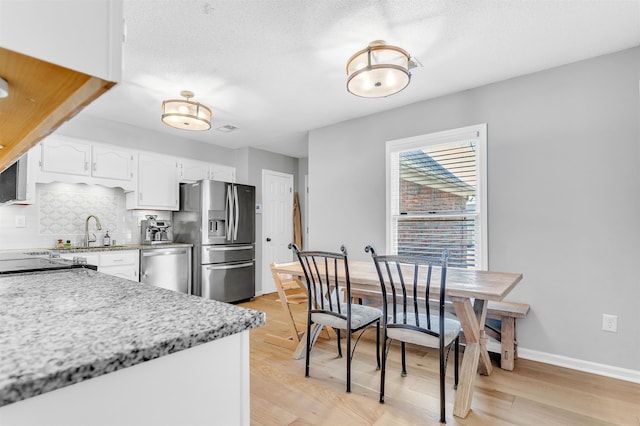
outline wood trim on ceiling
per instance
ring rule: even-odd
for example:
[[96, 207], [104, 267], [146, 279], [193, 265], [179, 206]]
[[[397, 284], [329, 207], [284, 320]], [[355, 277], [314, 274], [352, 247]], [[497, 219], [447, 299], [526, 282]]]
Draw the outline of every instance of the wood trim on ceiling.
[[9, 50], [0, 48], [0, 77], [7, 81], [9, 86], [9, 96], [0, 100], [0, 145], [5, 146], [0, 151], [0, 170], [3, 170], [43, 138], [57, 129], [61, 124], [70, 119], [87, 105], [115, 85], [115, 83], [104, 80]]

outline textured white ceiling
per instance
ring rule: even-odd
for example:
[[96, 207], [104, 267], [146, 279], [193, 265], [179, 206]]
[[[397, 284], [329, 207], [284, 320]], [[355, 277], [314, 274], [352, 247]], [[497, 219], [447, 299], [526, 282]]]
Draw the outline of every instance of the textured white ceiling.
[[[231, 148], [250, 146], [299, 157], [307, 156], [306, 132], [311, 129], [576, 61], [640, 45], [640, 0], [518, 0], [399, 0], [389, 1], [327, 0], [198, 0], [164, 1], [124, 0], [125, 33], [123, 81], [85, 109], [82, 113]], [[346, 91], [345, 63], [352, 54], [378, 38], [402, 47], [421, 62], [423, 67], [414, 69], [411, 84], [403, 91], [388, 98], [368, 99], [355, 97]], [[160, 120], [162, 99], [179, 98], [180, 90], [193, 90], [196, 100], [210, 107], [214, 114], [212, 130], [204, 132], [177, 130], [163, 125]], [[239, 127], [233, 133], [224, 133], [213, 129], [228, 124]]]

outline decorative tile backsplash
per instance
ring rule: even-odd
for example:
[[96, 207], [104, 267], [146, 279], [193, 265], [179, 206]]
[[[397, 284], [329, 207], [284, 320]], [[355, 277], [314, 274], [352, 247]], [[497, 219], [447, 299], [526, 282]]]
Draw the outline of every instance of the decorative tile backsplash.
[[0, 205], [0, 250], [30, 248], [55, 248], [58, 239], [69, 240], [73, 246], [83, 244], [85, 220], [90, 213], [98, 217], [103, 229], [98, 231], [92, 218], [89, 224], [89, 232], [96, 235], [96, 242], [91, 245], [102, 245], [104, 234], [108, 229], [112, 244], [136, 244], [140, 242], [140, 222], [148, 214], [157, 215], [159, 219], [171, 219], [171, 211], [137, 210], [125, 210], [125, 192], [120, 188], [108, 188], [96, 185], [56, 183], [36, 184], [35, 204], [29, 205]]
[[[75, 192], [71, 189], [63, 191], [55, 191], [43, 190], [38, 192], [37, 204], [39, 208], [39, 234], [44, 235], [51, 235], [84, 234], [85, 219], [92, 214], [99, 218], [104, 233], [107, 229], [112, 234], [119, 232], [118, 225], [118, 214], [121, 209], [119, 197], [111, 190], [105, 188], [105, 191]], [[89, 231], [95, 233], [96, 227], [95, 222], [92, 218], [89, 224]]]

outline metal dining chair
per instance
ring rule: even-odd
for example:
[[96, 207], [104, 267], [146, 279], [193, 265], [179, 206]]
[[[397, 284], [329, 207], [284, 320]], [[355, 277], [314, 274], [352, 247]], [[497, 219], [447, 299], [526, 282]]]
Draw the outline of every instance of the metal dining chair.
[[[440, 422], [446, 423], [445, 408], [445, 381], [446, 367], [452, 344], [455, 348], [454, 389], [458, 387], [459, 339], [461, 325], [459, 321], [445, 316], [445, 304], [447, 261], [446, 250], [440, 259], [392, 255], [377, 255], [372, 246], [366, 246], [365, 251], [371, 254], [379, 277], [383, 302], [383, 320], [382, 363], [380, 389], [380, 403], [384, 403], [385, 372], [388, 353], [392, 340], [401, 341], [402, 376], [406, 376], [406, 343], [435, 348], [439, 349], [440, 397]], [[438, 301], [437, 312], [432, 315], [430, 303], [436, 297]], [[439, 279], [432, 278], [439, 272]]]
[[[347, 372], [346, 391], [351, 392], [351, 365], [354, 352], [358, 342], [366, 330], [376, 324], [376, 348], [377, 368], [380, 369], [380, 323], [383, 312], [378, 308], [352, 303], [351, 290], [347, 254], [345, 247], [341, 246], [341, 253], [337, 253], [318, 251], [305, 251], [301, 252], [295, 244], [290, 244], [289, 248], [294, 250], [303, 269], [306, 281], [308, 297], [308, 314], [306, 336], [306, 356], [305, 377], [309, 377], [311, 344], [312, 344], [311, 333], [312, 324], [316, 324], [331, 327], [336, 331], [338, 348], [338, 356], [342, 358], [341, 339], [341, 329], [346, 331]], [[352, 333], [360, 332], [352, 347]]]

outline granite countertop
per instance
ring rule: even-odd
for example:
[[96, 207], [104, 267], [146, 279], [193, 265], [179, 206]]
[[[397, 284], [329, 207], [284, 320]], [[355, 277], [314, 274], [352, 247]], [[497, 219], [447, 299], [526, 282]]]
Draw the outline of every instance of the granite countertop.
[[0, 276], [0, 406], [12, 403], [204, 343], [264, 325], [267, 317], [264, 313], [229, 304], [171, 291], [148, 284], [133, 282], [87, 269], [78, 269], [61, 272], [46, 272]]
[[110, 246], [79, 247], [61, 248], [45, 248], [19, 249], [7, 250], [7, 252], [18, 252], [31, 255], [47, 255], [53, 252], [61, 253], [80, 253], [102, 251], [115, 251], [132, 250], [155, 249], [191, 247], [194, 245], [185, 243], [162, 243], [160, 244], [130, 244]]

